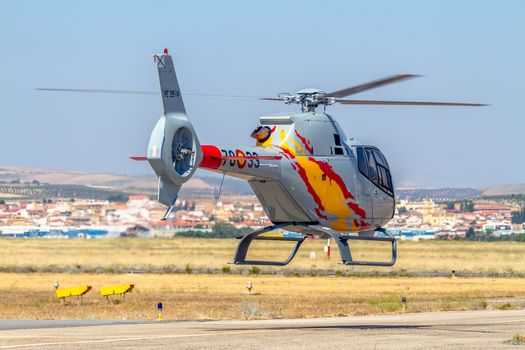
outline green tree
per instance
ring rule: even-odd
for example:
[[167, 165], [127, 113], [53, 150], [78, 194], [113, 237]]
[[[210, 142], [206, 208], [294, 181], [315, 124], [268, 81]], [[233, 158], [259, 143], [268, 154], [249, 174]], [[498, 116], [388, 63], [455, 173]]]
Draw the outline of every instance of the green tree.
[[129, 196], [124, 194], [113, 194], [115, 195], [111, 195], [106, 198], [109, 202], [127, 202], [129, 198]]
[[467, 229], [466, 238], [469, 240], [473, 240], [475, 237], [475, 232], [473, 227], [469, 227], [468, 231]]
[[181, 231], [177, 232], [177, 236], [187, 237], [206, 238], [233, 238], [238, 236], [243, 235], [252, 231], [252, 229], [248, 227], [238, 228], [228, 223], [216, 223], [211, 232], [207, 232], [198, 230], [193, 230]]
[[212, 231], [215, 237], [225, 238], [228, 237], [235, 237], [239, 235], [245, 234], [252, 231], [252, 229], [248, 227], [238, 228], [228, 223], [216, 223]]
[[472, 201], [468, 200], [466, 201], [461, 202], [461, 206], [460, 207], [462, 212], [473, 212], [474, 210], [474, 205]]
[[517, 224], [525, 223], [525, 212], [523, 209], [519, 211], [513, 211], [512, 214], [512, 223]]

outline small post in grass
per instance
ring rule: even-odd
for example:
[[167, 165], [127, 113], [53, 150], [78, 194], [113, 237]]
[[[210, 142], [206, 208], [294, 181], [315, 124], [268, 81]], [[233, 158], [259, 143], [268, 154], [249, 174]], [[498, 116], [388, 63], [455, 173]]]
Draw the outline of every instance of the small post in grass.
[[328, 238], [327, 243], [324, 248], [325, 254], [326, 252], [326, 257], [329, 261], [330, 258], [331, 250], [330, 242], [331, 244], [331, 239], [329, 239]]
[[406, 312], [407, 310], [407, 299], [404, 295], [401, 299], [402, 307], [402, 312]]
[[242, 295], [251, 296], [257, 296], [261, 294], [257, 292], [252, 292], [252, 290], [254, 287], [254, 285], [252, 281], [248, 281], [246, 285], [247, 292], [243, 292]]
[[157, 305], [158, 315], [157, 321], [158, 319], [158, 321], [162, 321], [163, 317], [162, 319], [162, 314], [163, 306], [162, 302], [159, 302]]

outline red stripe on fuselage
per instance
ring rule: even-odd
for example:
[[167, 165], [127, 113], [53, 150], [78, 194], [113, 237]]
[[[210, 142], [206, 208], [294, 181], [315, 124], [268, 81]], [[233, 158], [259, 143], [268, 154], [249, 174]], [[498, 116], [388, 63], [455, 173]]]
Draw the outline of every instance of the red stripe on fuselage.
[[[320, 168], [327, 176], [331, 180], [335, 181], [336, 183], [342, 191], [345, 199], [350, 200], [348, 199], [354, 200], [355, 198], [348, 190], [343, 180], [340, 175], [335, 172], [332, 167], [328, 163], [323, 161], [319, 161], [312, 157], [307, 158], [313, 162], [317, 164]], [[366, 212], [355, 203], [350, 202], [346, 204], [358, 215], [362, 218], [366, 218]]]
[[359, 221], [354, 219], [353, 222], [355, 226], [360, 228], [361, 229], [366, 229], [370, 227], [370, 224], [367, 222], [363, 220], [359, 220]]
[[298, 162], [294, 163], [297, 167], [297, 171], [299, 175], [305, 184], [307, 188], [308, 191], [312, 197], [314, 201], [318, 206], [319, 207], [315, 209], [318, 216], [327, 220], [328, 218], [320, 213], [321, 210], [324, 211], [324, 206], [318, 194], [316, 193], [307, 176], [306, 171]]
[[307, 151], [311, 154], [313, 154], [313, 149], [310, 144], [310, 141], [308, 140], [304, 137], [299, 134], [297, 130], [295, 130], [295, 133], [299, 139], [300, 139]]
[[343, 192], [344, 196], [348, 199], [349, 198], [354, 199], [354, 197], [348, 190], [341, 176], [334, 171], [331, 165], [324, 161], [319, 161], [312, 157], [309, 157], [308, 160], [313, 162], [317, 164], [322, 171], [324, 173], [327, 175], [329, 179], [335, 181], [339, 187], [340, 187]]
[[[290, 162], [293, 169], [296, 170], [306, 186], [308, 191], [317, 205], [319, 207], [314, 209], [316, 213], [319, 217], [323, 219], [328, 220], [327, 216], [321, 213], [321, 211], [324, 211], [324, 206], [322, 203], [321, 199], [311, 184], [307, 176], [306, 171], [297, 161]], [[274, 146], [281, 150], [284, 156], [288, 159], [292, 160], [296, 158], [294, 154], [287, 149], [279, 146]]]
[[316, 208], [314, 209], [318, 217], [324, 219], [324, 220], [328, 220], [328, 217], [326, 215], [322, 214], [319, 208]]
[[286, 158], [291, 159], [295, 159], [295, 155], [293, 155], [288, 149], [278, 146], [274, 146], [277, 148], [281, 150]]

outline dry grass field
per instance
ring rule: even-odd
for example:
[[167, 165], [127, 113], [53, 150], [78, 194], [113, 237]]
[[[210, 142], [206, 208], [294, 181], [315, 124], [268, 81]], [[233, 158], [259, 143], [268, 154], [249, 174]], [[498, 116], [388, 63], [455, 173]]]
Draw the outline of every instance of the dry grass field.
[[[184, 272], [187, 266], [195, 273], [221, 272], [224, 267], [230, 267], [231, 273], [247, 272], [250, 267], [230, 265], [237, 242], [235, 239], [194, 239], [188, 238], [166, 239], [128, 239], [60, 240], [32, 239], [0, 239], [0, 272], [70, 272], [121, 273], [131, 271], [165, 273]], [[307, 275], [339, 272], [349, 275], [371, 274], [414, 275], [418, 276], [438, 273], [449, 274], [451, 270], [455, 270], [460, 274], [474, 274], [481, 273], [490, 277], [502, 276], [519, 277], [525, 276], [525, 243], [515, 242], [419, 241], [421, 242], [401, 241], [398, 246], [398, 260], [395, 266], [391, 268], [347, 267], [340, 264], [339, 255], [336, 245], [332, 242], [332, 257], [329, 261], [324, 257], [323, 248], [326, 241], [315, 240], [305, 242], [293, 262], [284, 268], [261, 267], [261, 273], [278, 273]], [[388, 260], [389, 256], [389, 244], [361, 242], [351, 242], [354, 258]], [[249, 257], [257, 258], [282, 259], [289, 254], [290, 244], [262, 241], [256, 241]], [[313, 250], [316, 254], [316, 259], [311, 259], [310, 254]]]
[[[163, 319], [180, 319], [191, 320], [261, 318], [286, 318], [355, 315], [403, 312], [402, 297], [407, 297], [407, 312], [496, 308], [508, 309], [523, 307], [520, 298], [525, 298], [525, 283], [524, 279], [462, 278], [356, 277], [314, 276], [302, 277], [267, 275], [253, 276], [233, 275], [169, 274], [55, 274], [50, 273], [18, 274], [0, 274], [0, 318], [45, 319], [157, 319], [156, 304], [161, 301], [164, 305]], [[80, 305], [75, 297], [64, 304], [59, 303], [54, 295], [53, 282], [56, 278], [63, 287], [90, 284], [94, 289], [86, 295]], [[137, 288], [124, 300], [115, 296], [107, 303], [98, 293], [99, 287], [133, 282]], [[261, 295], [245, 295], [247, 281], [252, 281], [254, 290]]]
[[[229, 264], [237, 240], [186, 239], [109, 239], [85, 240], [0, 239], [0, 318], [45, 319], [157, 319], [156, 303], [164, 302], [164, 319], [219, 319], [308, 317], [405, 312], [400, 298], [407, 297], [407, 312], [496, 308], [521, 308], [525, 295], [525, 244], [508, 242], [481, 243], [432, 241], [422, 242], [400, 242], [398, 262], [394, 268], [345, 267], [339, 264], [338, 253], [334, 246], [331, 261], [323, 257], [323, 241], [306, 241], [295, 261], [284, 269], [263, 267], [259, 273], [248, 266], [240, 267]], [[80, 306], [74, 298], [60, 305], [54, 294], [53, 283], [57, 279], [62, 287], [91, 285], [94, 289], [86, 295]], [[135, 289], [125, 300], [115, 297], [108, 303], [98, 293], [99, 288], [109, 285], [135, 283]], [[355, 257], [387, 258], [388, 247], [355, 244]], [[255, 257], [283, 258], [289, 251], [271, 242], [262, 242]], [[257, 295], [244, 295], [247, 281], [252, 281]], [[461, 277], [462, 274], [483, 272], [485, 277]], [[459, 278], [448, 277], [452, 268], [458, 271]], [[316, 251], [317, 259], [310, 259], [310, 251]], [[447, 277], [428, 277], [434, 273], [441, 273]]]

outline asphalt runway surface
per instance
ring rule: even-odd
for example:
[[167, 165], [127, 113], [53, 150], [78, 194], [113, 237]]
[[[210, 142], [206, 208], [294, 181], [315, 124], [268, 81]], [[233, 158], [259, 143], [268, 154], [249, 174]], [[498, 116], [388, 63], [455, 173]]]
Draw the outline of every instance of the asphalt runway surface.
[[0, 320], [0, 349], [277, 349], [517, 349], [525, 347], [511, 344], [510, 340], [517, 333], [525, 334], [525, 310], [506, 311], [475, 311], [430, 313], [289, 320], [181, 322], [101, 321], [40, 321]]

